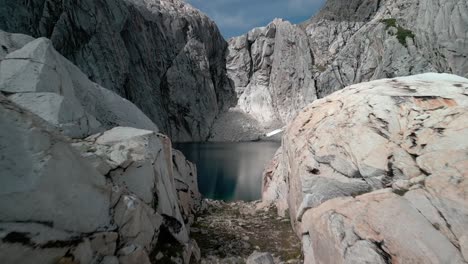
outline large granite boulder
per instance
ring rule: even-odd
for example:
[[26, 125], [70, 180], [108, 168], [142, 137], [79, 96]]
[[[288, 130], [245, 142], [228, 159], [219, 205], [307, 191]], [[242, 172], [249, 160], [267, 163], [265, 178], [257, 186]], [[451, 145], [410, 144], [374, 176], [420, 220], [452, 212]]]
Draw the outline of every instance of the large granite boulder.
[[468, 79], [453, 75], [429, 73], [415, 76], [379, 80], [350, 86], [325, 98], [316, 101], [301, 111], [288, 127], [283, 139], [281, 152], [274, 163], [276, 167], [265, 174], [264, 199], [276, 202], [284, 209], [282, 198], [287, 197], [290, 216], [297, 234], [302, 237], [306, 263], [463, 263], [468, 260], [466, 253], [466, 231], [468, 227], [468, 185], [468, 143], [466, 139], [468, 134]]
[[109, 129], [115, 126], [129, 126], [157, 131], [156, 125], [148, 118], [132, 103], [90, 81], [81, 71], [57, 52], [48, 39], [40, 38], [29, 42], [23, 47], [8, 54], [0, 63], [0, 90], [8, 95], [10, 100], [38, 115], [61, 130], [64, 135], [76, 138], [82, 138], [103, 130]]
[[84, 263], [97, 263], [97, 258], [113, 253], [117, 238], [114, 233], [104, 230], [112, 230], [111, 201], [111, 187], [106, 181], [105, 177], [93, 169], [71, 146], [66, 138], [59, 134], [43, 120], [19, 107], [0, 94], [0, 117], [2, 128], [0, 134], [1, 162], [0, 171], [1, 179], [0, 226], [1, 230], [0, 257], [4, 263], [52, 263], [62, 258], [73, 258]]
[[[201, 203], [197, 185], [195, 167], [179, 152], [173, 152], [169, 138], [157, 132], [157, 127], [132, 103], [90, 81], [80, 70], [54, 50], [50, 41], [44, 38], [34, 40], [26, 36], [2, 33], [0, 40], [11, 52], [0, 62], [0, 121], [2, 128], [0, 135], [0, 172], [1, 177], [0, 198], [0, 259], [6, 263], [146, 263], [155, 262], [153, 252], [165, 251], [160, 245], [168, 244], [174, 261], [189, 263], [191, 258], [200, 259], [198, 246], [189, 236], [189, 227]], [[91, 133], [107, 130], [87, 137]]]
[[54, 0], [15, 1], [3, 0], [0, 5], [0, 29], [10, 32], [27, 34], [36, 37], [45, 37], [50, 38], [56, 49], [77, 66], [93, 81], [133, 102], [164, 132], [177, 141], [204, 140], [208, 137], [210, 128], [219, 111], [231, 105], [235, 101], [234, 90], [226, 74], [225, 65], [225, 52], [227, 45], [213, 21], [185, 2], [178, 0], [86, 0], [82, 1]]
[[[97, 134], [83, 140], [76, 139], [73, 143], [58, 133], [52, 125], [0, 95], [0, 115], [2, 130], [0, 137], [2, 186], [0, 193], [0, 225], [1, 231], [0, 258], [8, 263], [51, 263], [55, 261], [75, 261], [79, 263], [98, 263], [104, 258], [122, 263], [133, 263], [152, 259], [151, 254], [154, 250], [163, 250], [157, 247], [158, 243], [171, 243], [182, 250], [176, 254], [187, 264], [192, 256], [199, 258], [198, 248], [195, 242], [189, 238], [188, 226], [200, 206], [200, 199], [193, 168], [180, 153], [175, 154], [174, 161], [169, 139], [165, 136], [152, 131], [121, 127]], [[160, 237], [162, 229], [174, 239], [168, 240], [167, 235]], [[189, 193], [189, 197], [181, 195], [180, 192]]]
[[[196, 174], [195, 167], [185, 159], [183, 155], [177, 151], [173, 154], [170, 140], [164, 135], [151, 131], [125, 127], [117, 127], [101, 134], [94, 135], [84, 140], [79, 141], [73, 144], [91, 164], [104, 175], [111, 179], [113, 183], [120, 187], [119, 193], [124, 192], [121, 196], [128, 192], [134, 194], [138, 199], [126, 196], [127, 203], [143, 204], [143, 208], [147, 206], [151, 207], [158, 213], [160, 218], [159, 223], [163, 220], [163, 224], [179, 242], [184, 244], [189, 243], [189, 234], [187, 230], [185, 219], [192, 218], [200, 206], [201, 200], [196, 181]], [[185, 213], [182, 217], [181, 209]], [[146, 236], [145, 231], [140, 234]]]
[[80, 232], [92, 232], [110, 224], [109, 210], [110, 204], [110, 189], [106, 184], [104, 176], [96, 172], [76, 153], [62, 136], [50, 129], [47, 123], [22, 109], [1, 95], [0, 118], [2, 125], [0, 137], [0, 144], [1, 152], [0, 167], [2, 178], [0, 197], [0, 218], [2, 222], [26, 222], [39, 223], [59, 229]]
[[[119, 242], [118, 246], [123, 247], [119, 252], [119, 260], [124, 263], [131, 263], [149, 260], [154, 261], [151, 253], [164, 250], [160, 247], [160, 243], [167, 243], [167, 234], [171, 236], [175, 247], [181, 247], [181, 252], [175, 251], [183, 262], [187, 264], [192, 255], [198, 260], [198, 246], [189, 236], [189, 229], [201, 205], [201, 196], [198, 190], [195, 166], [186, 160], [182, 153], [172, 149], [171, 142], [167, 136], [152, 131], [126, 127], [116, 127], [108, 131], [91, 136], [83, 140], [78, 140], [72, 144], [93, 167], [113, 183], [112, 201], [114, 214], [114, 222], [117, 226], [119, 231]], [[161, 236], [161, 232], [167, 233]]]

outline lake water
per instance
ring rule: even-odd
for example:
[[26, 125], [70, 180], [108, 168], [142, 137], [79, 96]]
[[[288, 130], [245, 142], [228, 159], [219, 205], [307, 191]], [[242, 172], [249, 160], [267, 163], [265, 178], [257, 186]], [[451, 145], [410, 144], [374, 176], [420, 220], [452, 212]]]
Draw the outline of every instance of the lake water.
[[262, 178], [263, 171], [266, 166], [273, 157], [276, 151], [280, 146], [280, 142], [268, 142], [263, 142], [220, 143], [178, 143], [173, 146], [183, 152], [187, 159], [191, 161], [197, 165], [198, 175], [198, 180], [200, 192], [207, 198], [219, 200], [232, 201], [240, 200], [247, 201], [257, 200], [261, 198]]

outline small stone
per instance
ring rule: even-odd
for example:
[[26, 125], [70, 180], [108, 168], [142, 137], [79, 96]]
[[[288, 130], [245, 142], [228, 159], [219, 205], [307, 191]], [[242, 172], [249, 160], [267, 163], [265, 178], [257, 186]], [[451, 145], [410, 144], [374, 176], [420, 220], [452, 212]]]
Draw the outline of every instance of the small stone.
[[406, 180], [398, 180], [392, 184], [392, 188], [395, 192], [399, 193], [403, 193], [407, 192], [410, 188], [410, 181]]
[[165, 255], [161, 252], [157, 252], [159, 253], [156, 255], [156, 260], [161, 260], [164, 256]]
[[257, 252], [256, 251], [250, 255], [246, 262], [246, 264], [274, 264], [274, 260], [272, 255], [269, 253], [267, 253]]
[[249, 236], [244, 236], [243, 235], [242, 240], [247, 241], [249, 241], [250, 237], [249, 239]]
[[416, 185], [412, 185], [409, 190], [411, 191], [414, 190], [423, 188], [424, 187], [420, 184], [414, 184]]
[[426, 178], [424, 175], [420, 175], [420, 176], [410, 179], [410, 183], [411, 185], [420, 184], [424, 183]]

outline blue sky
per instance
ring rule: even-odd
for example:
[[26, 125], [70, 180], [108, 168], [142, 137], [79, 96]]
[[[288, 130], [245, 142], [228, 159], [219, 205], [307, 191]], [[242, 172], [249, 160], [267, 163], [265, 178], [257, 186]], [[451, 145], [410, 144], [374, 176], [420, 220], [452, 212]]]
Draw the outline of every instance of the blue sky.
[[294, 23], [299, 23], [309, 18], [318, 11], [326, 0], [185, 0], [190, 4], [199, 9], [205, 13], [216, 22], [225, 38], [241, 35], [253, 28], [266, 25], [275, 18], [283, 18]]

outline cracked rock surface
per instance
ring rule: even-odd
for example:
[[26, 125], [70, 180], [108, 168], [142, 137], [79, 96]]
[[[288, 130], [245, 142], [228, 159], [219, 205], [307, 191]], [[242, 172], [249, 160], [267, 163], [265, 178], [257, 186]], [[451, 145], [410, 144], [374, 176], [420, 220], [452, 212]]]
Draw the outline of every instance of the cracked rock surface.
[[466, 231], [468, 227], [468, 202], [467, 198], [468, 182], [468, 79], [453, 75], [432, 73], [391, 79], [384, 79], [350, 86], [327, 97], [316, 101], [301, 111], [288, 127], [283, 139], [281, 150], [265, 174], [263, 199], [277, 204], [284, 213], [285, 207], [283, 199], [287, 199], [287, 207], [297, 235], [302, 238], [305, 263], [467, 263], [466, 248]]

